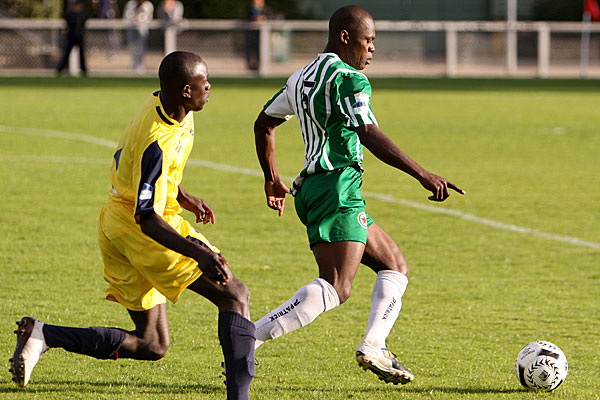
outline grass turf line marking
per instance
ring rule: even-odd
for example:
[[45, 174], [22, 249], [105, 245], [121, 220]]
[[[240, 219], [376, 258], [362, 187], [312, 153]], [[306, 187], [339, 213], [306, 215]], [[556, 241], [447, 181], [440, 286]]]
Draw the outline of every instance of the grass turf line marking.
[[[370, 192], [363, 192], [363, 196], [424, 211], [452, 216], [480, 224], [503, 230], [554, 240], [560, 242], [597, 249], [600, 249], [600, 243], [586, 241], [578, 238], [548, 233], [534, 229], [507, 224], [455, 210], [427, 205], [402, 199], [398, 199], [390, 195]], [[33, 128], [24, 128], [0, 125], [0, 132], [50, 137], [85, 142], [113, 149], [119, 144], [116, 142], [83, 134]], [[189, 159], [187, 164], [257, 177], [264, 176], [261, 171], [201, 160]], [[96, 162], [98, 159], [54, 157], [48, 157], [47, 162], [66, 162], [70, 160], [74, 162]], [[37, 161], [42, 161], [42, 158], [35, 156], [22, 156], [22, 160]], [[292, 181], [294, 177], [281, 176], [283, 180]]]

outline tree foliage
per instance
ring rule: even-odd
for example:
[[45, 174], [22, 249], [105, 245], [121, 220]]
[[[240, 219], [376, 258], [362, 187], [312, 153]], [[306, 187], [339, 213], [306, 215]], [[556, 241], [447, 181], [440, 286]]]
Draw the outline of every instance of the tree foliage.
[[63, 8], [63, 0], [2, 0], [0, 3], [0, 10], [10, 16], [22, 18], [59, 18], [62, 16]]
[[533, 20], [548, 21], [581, 21], [583, 13], [583, 0], [577, 1], [569, 0], [571, 1], [559, 0], [536, 0], [533, 6]]

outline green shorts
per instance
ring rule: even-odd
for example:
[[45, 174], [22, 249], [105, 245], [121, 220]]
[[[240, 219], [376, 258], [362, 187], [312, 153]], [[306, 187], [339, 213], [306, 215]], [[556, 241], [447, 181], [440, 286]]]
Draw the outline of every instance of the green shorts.
[[330, 172], [312, 174], [306, 177], [300, 189], [295, 197], [295, 204], [296, 212], [301, 221], [307, 228], [309, 242], [311, 247], [319, 242], [358, 241], [366, 244], [367, 238], [367, 229], [374, 221], [365, 212], [366, 203], [361, 194], [362, 179], [361, 173], [352, 167], [348, 167]]

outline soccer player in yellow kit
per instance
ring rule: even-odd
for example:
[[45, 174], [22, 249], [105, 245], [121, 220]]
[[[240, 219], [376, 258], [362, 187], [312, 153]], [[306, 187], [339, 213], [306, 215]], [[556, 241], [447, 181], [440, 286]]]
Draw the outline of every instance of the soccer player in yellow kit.
[[126, 307], [137, 328], [133, 331], [104, 327], [76, 328], [49, 325], [27, 316], [17, 322], [17, 344], [10, 366], [14, 381], [21, 387], [27, 385], [33, 368], [43, 353], [50, 348], [57, 347], [102, 359], [131, 358], [145, 360], [158, 360], [165, 355], [170, 341], [166, 308], [166, 298], [175, 303], [185, 288], [202, 295], [219, 308], [218, 334], [225, 358], [228, 399], [248, 399], [250, 383], [254, 375], [254, 352], [255, 330], [249, 311], [249, 292], [245, 284], [233, 275], [220, 251], [179, 215], [183, 209], [196, 214], [196, 222], [215, 223], [214, 212], [203, 200], [189, 194], [180, 186], [183, 170], [193, 145], [194, 135], [193, 111], [200, 111], [208, 101], [211, 87], [206, 64], [198, 55], [186, 52], [174, 52], [164, 58], [159, 69], [161, 89], [147, 99], [122, 136], [115, 154], [110, 173], [112, 185], [110, 197], [100, 214], [99, 242], [105, 267], [104, 276], [109, 285], [105, 297]]

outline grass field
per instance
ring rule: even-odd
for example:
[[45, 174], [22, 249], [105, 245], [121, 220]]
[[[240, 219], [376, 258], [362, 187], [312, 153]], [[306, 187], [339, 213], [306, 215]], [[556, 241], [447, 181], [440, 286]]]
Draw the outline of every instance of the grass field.
[[[364, 268], [358, 272], [350, 301], [305, 328], [264, 345], [257, 354], [260, 361], [250, 395], [256, 399], [599, 399], [600, 387], [600, 81], [399, 79], [373, 81], [373, 107], [381, 127], [401, 148], [428, 169], [446, 177], [467, 191], [467, 196], [454, 195], [442, 205], [432, 205], [418, 182], [366, 155], [364, 188], [368, 213], [398, 242], [411, 267], [411, 279], [398, 321], [387, 343], [417, 378], [408, 386], [385, 385], [356, 366], [353, 354], [366, 328], [374, 273]], [[166, 357], [159, 362], [101, 361], [55, 349], [43, 355], [26, 390], [17, 388], [10, 380], [8, 359], [14, 350], [14, 322], [27, 314], [56, 325], [133, 327], [123, 307], [105, 300], [101, 261], [96, 243], [97, 217], [110, 189], [108, 173], [116, 140], [145, 96], [157, 89], [157, 80], [0, 78], [0, 181], [4, 188], [0, 210], [0, 364], [6, 368], [0, 379], [1, 399], [148, 399], [225, 399], [216, 329], [217, 312], [209, 302], [192, 293], [185, 293], [176, 305], [168, 304], [172, 345]], [[210, 104], [196, 116], [196, 143], [182, 185], [207, 201], [216, 212], [217, 225], [200, 228], [221, 249], [235, 272], [252, 290], [251, 310], [255, 321], [316, 276], [316, 267], [291, 201], [281, 219], [265, 206], [253, 143], [252, 123], [262, 104], [281, 85], [282, 80], [214, 80]], [[524, 345], [537, 339], [552, 341], [563, 349], [571, 367], [565, 384], [551, 394], [522, 390], [513, 372], [515, 356]], [[303, 150], [296, 121], [291, 121], [278, 130], [279, 172], [293, 178], [302, 167]]]

